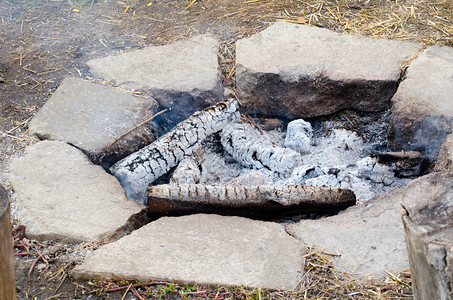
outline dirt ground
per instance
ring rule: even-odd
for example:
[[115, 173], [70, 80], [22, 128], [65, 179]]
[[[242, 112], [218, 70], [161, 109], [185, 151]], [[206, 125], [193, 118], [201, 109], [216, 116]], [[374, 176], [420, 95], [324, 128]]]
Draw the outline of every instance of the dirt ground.
[[[14, 198], [8, 182], [8, 166], [11, 159], [22, 154], [25, 146], [36, 140], [27, 134], [28, 123], [66, 76], [71, 76], [91, 79], [85, 63], [90, 59], [152, 45], [160, 45], [201, 33], [211, 33], [223, 41], [219, 57], [224, 84], [234, 88], [234, 41], [262, 30], [275, 21], [285, 21], [327, 28], [335, 31], [365, 36], [380, 37], [417, 42], [427, 45], [439, 44], [453, 46], [453, 1], [387, 0], [350, 1], [346, 0], [325, 1], [321, 0], [249, 0], [245, 1], [223, 0], [49, 0], [0, 0], [0, 183], [8, 188]], [[19, 233], [15, 241], [16, 271], [19, 299], [124, 299], [166, 299], [195, 298], [248, 299], [353, 298], [411, 298], [410, 273], [390, 274], [386, 281], [363, 284], [348, 280], [347, 274], [336, 274], [331, 267], [328, 255], [313, 249], [308, 257], [307, 275], [300, 291], [281, 293], [240, 288], [188, 286], [165, 283], [140, 283], [132, 281], [76, 282], [68, 275], [69, 270], [89, 252], [100, 246], [93, 244], [71, 245], [51, 241], [41, 242], [26, 240]], [[14, 226], [17, 226], [17, 210], [13, 200], [12, 211]]]

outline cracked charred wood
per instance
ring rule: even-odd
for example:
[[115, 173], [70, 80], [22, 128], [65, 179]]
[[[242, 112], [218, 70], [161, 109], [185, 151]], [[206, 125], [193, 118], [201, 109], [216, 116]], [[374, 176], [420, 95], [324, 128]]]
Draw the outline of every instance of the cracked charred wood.
[[183, 159], [191, 155], [199, 148], [203, 140], [210, 135], [219, 131], [228, 124], [239, 118], [238, 105], [237, 100], [231, 99], [232, 100], [223, 101], [202, 111], [197, 112], [192, 115], [186, 120], [180, 123], [173, 129], [151, 144], [132, 154], [113, 165], [110, 169], [113, 175], [119, 180], [126, 192], [128, 199], [142, 203], [146, 203], [146, 189], [154, 180], [167, 173], [170, 169], [174, 167]]
[[326, 187], [296, 185], [276, 186], [265, 185], [257, 186], [245, 186], [223, 185], [214, 186], [197, 184], [166, 184], [148, 187], [148, 210], [150, 215], [168, 215], [173, 216], [197, 213], [214, 213], [224, 215], [234, 215], [266, 220], [277, 219], [287, 216], [311, 213], [328, 214], [334, 214], [356, 203], [356, 196], [351, 190], [343, 189], [333, 189]]
[[224, 148], [235, 160], [248, 167], [254, 167], [258, 169], [264, 168], [277, 173], [283, 174], [290, 173], [296, 167], [302, 164], [302, 158], [300, 154], [293, 150], [288, 148], [284, 148], [274, 145], [270, 140], [266, 133], [260, 130], [256, 127], [248, 123], [232, 123], [222, 130], [221, 137], [221, 142]]
[[199, 184], [201, 175], [200, 167], [195, 159], [188, 157], [181, 161], [173, 173], [170, 179], [170, 184]]
[[401, 152], [397, 152], [375, 153], [370, 156], [375, 157], [379, 163], [389, 165], [394, 167], [394, 172], [395, 176], [404, 178], [418, 176], [426, 174], [428, 170], [431, 162], [427, 159], [422, 157], [421, 153], [417, 151], [403, 151]]

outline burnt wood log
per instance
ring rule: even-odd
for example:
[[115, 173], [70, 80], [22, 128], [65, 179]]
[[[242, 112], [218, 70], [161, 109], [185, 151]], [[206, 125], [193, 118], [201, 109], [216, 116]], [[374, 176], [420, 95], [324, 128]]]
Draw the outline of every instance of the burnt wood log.
[[323, 214], [334, 214], [356, 203], [355, 195], [351, 190], [343, 189], [332, 189], [328, 187], [305, 186], [301, 185], [271, 186], [267, 185], [251, 186], [218, 185], [214, 186], [197, 184], [168, 184], [148, 187], [148, 210], [150, 215], [180, 215], [196, 213], [214, 213], [224, 215], [234, 215], [248, 217], [256, 219], [275, 219], [293, 215], [314, 213]]
[[406, 191], [401, 204], [401, 211], [405, 232], [411, 270], [414, 299], [424, 300], [439, 299], [453, 299], [453, 181], [453, 173], [434, 173], [419, 179], [411, 184]]
[[189, 157], [181, 161], [173, 173], [170, 179], [170, 183], [175, 184], [196, 184], [200, 182], [201, 172], [200, 167], [197, 163], [193, 158]]
[[221, 143], [224, 148], [235, 160], [248, 167], [254, 167], [258, 169], [265, 169], [282, 174], [290, 173], [296, 167], [302, 164], [302, 158], [300, 154], [292, 149], [279, 147], [273, 144], [266, 133], [250, 123], [232, 123], [222, 130], [221, 137]]
[[12, 240], [10, 212], [9, 199], [7, 192], [1, 185], [0, 188], [0, 299], [10, 300], [11, 299], [16, 299], [16, 289], [14, 268], [14, 264]]
[[428, 159], [422, 157], [421, 153], [417, 151], [400, 151], [402, 152], [397, 152], [375, 153], [370, 156], [375, 157], [378, 161], [378, 163], [383, 164], [389, 165], [394, 167], [394, 172], [395, 176], [400, 177], [410, 177], [419, 176], [425, 174], [428, 170], [430, 163]]
[[152, 182], [169, 171], [174, 167], [183, 159], [191, 155], [200, 147], [203, 140], [210, 135], [219, 131], [229, 123], [239, 118], [238, 105], [237, 100], [231, 99], [232, 100], [223, 101], [202, 111], [196, 112], [169, 132], [161, 137], [153, 143], [127, 157], [113, 165], [110, 169], [112, 174], [116, 176], [126, 191], [127, 196], [130, 200], [134, 200], [141, 203], [146, 203], [146, 189]]

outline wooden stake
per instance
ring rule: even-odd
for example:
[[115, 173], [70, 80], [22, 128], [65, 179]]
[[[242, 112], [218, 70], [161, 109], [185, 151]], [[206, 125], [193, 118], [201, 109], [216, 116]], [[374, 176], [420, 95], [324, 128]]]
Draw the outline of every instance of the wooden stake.
[[452, 217], [453, 209], [453, 173], [434, 173], [427, 176], [419, 178], [408, 186], [401, 202], [401, 211], [405, 232], [411, 270], [414, 299], [419, 300], [439, 299], [444, 300], [453, 300], [453, 221]]
[[0, 299], [10, 300], [12, 299], [16, 299], [16, 289], [14, 267], [14, 263], [13, 254], [11, 226], [10, 213], [9, 198], [6, 190], [0, 185]]

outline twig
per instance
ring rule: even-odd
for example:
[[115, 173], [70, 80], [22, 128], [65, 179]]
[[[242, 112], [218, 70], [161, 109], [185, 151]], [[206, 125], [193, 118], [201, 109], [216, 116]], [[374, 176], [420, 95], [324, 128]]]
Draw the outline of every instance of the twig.
[[25, 70], [31, 72], [35, 74], [38, 72], [31, 69], [29, 69], [25, 67], [22, 68]]
[[144, 298], [140, 296], [136, 290], [134, 289], [136, 288], [131, 287], [131, 290], [135, 297], [140, 300], [144, 300]]
[[37, 263], [41, 258], [41, 256], [37, 256], [39, 257], [35, 259], [32, 264], [29, 270], [28, 275], [32, 275], [30, 274], [32, 273], [34, 268]]
[[[160, 283], [157, 282], [145, 282], [147, 283], [142, 283], [134, 284], [131, 286], [132, 288], [141, 287], [150, 286], [155, 285]], [[120, 290], [127, 288], [127, 286], [119, 286], [121, 287], [110, 288], [112, 289], [107, 289], [106, 292], [112, 292]]]
[[14, 244], [14, 247], [18, 248], [21, 247], [25, 248], [28, 252], [29, 250], [29, 248], [24, 244], [18, 243], [20, 244]]
[[22, 138], [17, 137], [13, 135], [8, 134], [3, 132], [0, 132], [1, 134], [7, 137], [9, 137], [20, 141], [24, 141], [24, 139]]
[[106, 152], [116, 143], [122, 138], [131, 132], [135, 130], [153, 119], [169, 110], [167, 109], [165, 109], [155, 114], [146, 120], [134, 127], [135, 128], [130, 129], [126, 132], [121, 135], [116, 139], [103, 151], [104, 153]]
[[49, 263], [48, 262], [44, 257], [39, 251], [37, 248], [33, 249], [37, 252], [38, 256], [38, 258], [34, 260], [29, 270], [28, 275], [30, 275], [32, 273], [34, 268], [39, 261], [40, 260], [42, 259], [44, 263], [46, 263], [47, 266], [46, 269], [49, 267]]
[[61, 67], [59, 68], [58, 68], [51, 70], [43, 72], [38, 73], [37, 75], [43, 75], [54, 72], [58, 71], [64, 68]]
[[128, 292], [132, 286], [132, 283], [130, 283], [122, 297], [121, 300], [124, 300]]
[[341, 254], [335, 253], [331, 253], [323, 251], [320, 253], [330, 256], [339, 256], [337, 257], [341, 256]]
[[192, 6], [196, 1], [197, 3], [197, 0], [192, 0], [190, 3], [185, 9], [186, 10]]
[[59, 288], [60, 288], [67, 277], [67, 274], [65, 273], [62, 280], [61, 281], [57, 287], [54, 292], [54, 295], [58, 292]]
[[25, 121], [14, 127], [6, 132], [6, 134], [10, 134], [11, 133], [22, 126], [26, 124], [31, 118], [31, 117], [25, 120]]
[[64, 292], [56, 295], [54, 295], [44, 299], [44, 300], [57, 299], [55, 298], [59, 299], [63, 299], [59, 297], [62, 297], [64, 294], [69, 299], [71, 296], [69, 292]]
[[406, 286], [410, 287], [410, 285], [403, 281], [398, 277], [387, 270], [384, 271], [394, 280]]
[[38, 254], [47, 265], [48, 267], [49, 265], [49, 264], [46, 258], [40, 253], [38, 249], [35, 249]]

